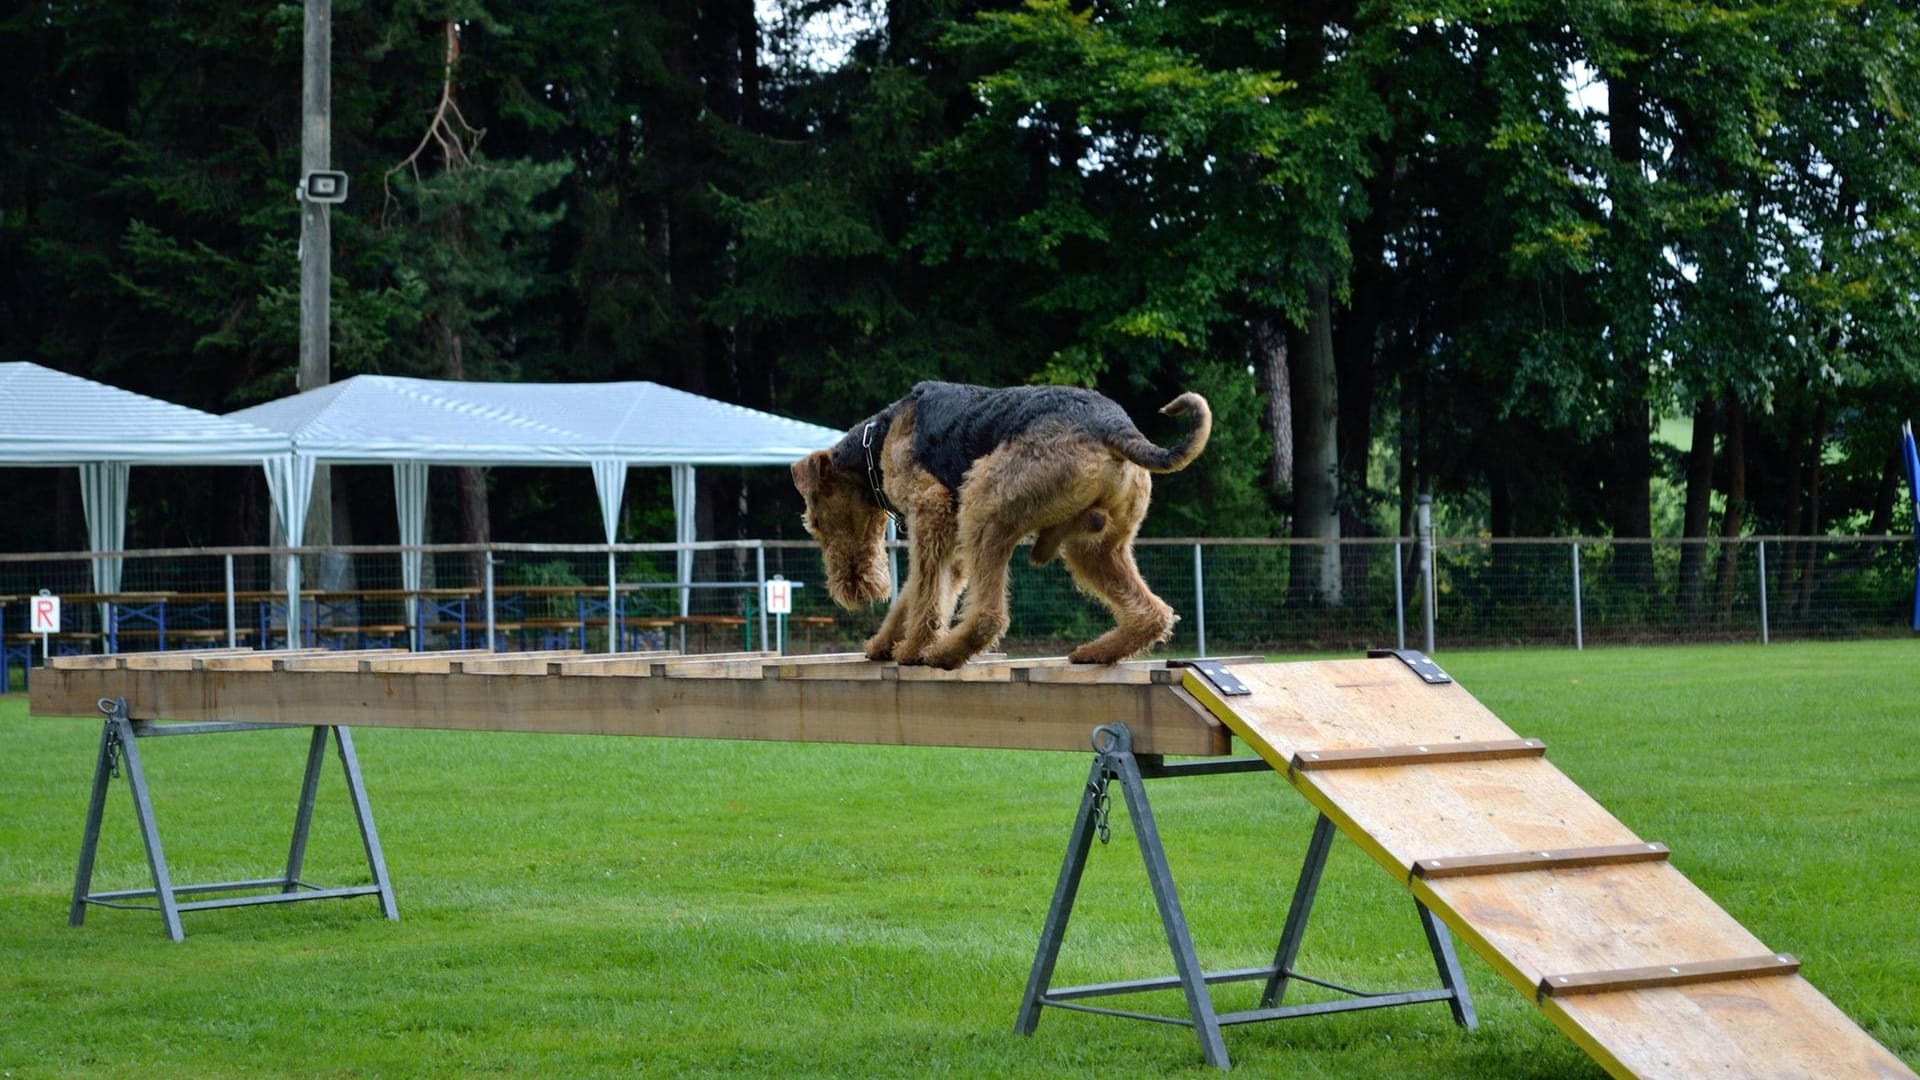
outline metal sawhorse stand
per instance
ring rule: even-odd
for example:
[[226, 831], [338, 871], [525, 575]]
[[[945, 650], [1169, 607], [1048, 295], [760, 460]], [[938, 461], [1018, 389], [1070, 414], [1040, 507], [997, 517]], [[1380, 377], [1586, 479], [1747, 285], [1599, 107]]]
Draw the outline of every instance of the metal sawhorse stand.
[[[384, 917], [398, 920], [393, 892], [349, 731], [339, 726], [314, 725], [286, 869], [283, 876], [249, 881], [180, 885], [172, 882], [161, 843], [137, 743], [143, 738], [285, 728], [281, 725], [233, 723], [188, 723], [164, 725], [129, 719], [126, 698], [100, 699], [99, 708], [105, 717], [70, 911], [70, 925], [82, 925], [87, 905], [159, 910], [169, 938], [183, 941], [180, 913], [185, 911], [371, 895], [377, 895]], [[337, 746], [373, 882], [369, 885], [323, 889], [300, 880], [329, 731]], [[94, 893], [90, 888], [109, 784], [120, 773], [123, 763], [154, 883], [154, 888]], [[277, 893], [183, 902], [179, 896], [277, 888]], [[126, 902], [149, 898], [158, 901], [153, 905]]]
[[[1044, 1006], [1192, 1027], [1208, 1064], [1225, 1070], [1231, 1066], [1220, 1031], [1227, 1025], [1446, 1000], [1457, 1025], [1472, 1030], [1478, 1021], [1447, 929], [1421, 902], [1415, 902], [1442, 986], [1435, 989], [1371, 994], [1304, 976], [1293, 969], [1336, 829], [1325, 815], [1318, 817], [1272, 965], [1207, 973], [1200, 966], [1146, 795], [1144, 779], [1212, 775], [1265, 770], [1269, 765], [1259, 758], [1167, 764], [1157, 755], [1135, 756], [1129, 731], [1122, 723], [1097, 727], [1093, 737], [1095, 756], [1016, 1023], [1018, 1034], [1034, 1033]], [[1119, 780], [1176, 968], [1175, 976], [1057, 988], [1050, 983], [1093, 838], [1107, 839], [1108, 784]], [[1084, 999], [1175, 988], [1184, 990], [1188, 1019], [1080, 1004]], [[1223, 1014], [1215, 1012], [1208, 986], [1215, 982], [1266, 980], [1259, 1008]], [[1349, 995], [1346, 999], [1293, 1005], [1279, 1004], [1293, 980]]]

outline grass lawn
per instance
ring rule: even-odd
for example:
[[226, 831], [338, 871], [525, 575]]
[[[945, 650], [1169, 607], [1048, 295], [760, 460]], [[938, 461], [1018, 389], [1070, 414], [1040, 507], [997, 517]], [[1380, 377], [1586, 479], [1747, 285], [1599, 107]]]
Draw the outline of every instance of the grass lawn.
[[[1049, 1010], [1031, 1039], [1010, 1031], [1089, 760], [1087, 755], [362, 729], [356, 735], [403, 919], [385, 923], [371, 898], [186, 914], [187, 941], [168, 943], [155, 913], [93, 909], [83, 929], [64, 925], [98, 725], [26, 717], [18, 694], [0, 698], [0, 1077], [525, 1075], [1036, 1076], [1209, 1075], [1187, 1030]], [[1771, 947], [1798, 954], [1806, 976], [1897, 1055], [1920, 1064], [1920, 641], [1442, 654], [1441, 664], [1521, 734], [1546, 737], [1554, 761], [1641, 835], [1671, 844], [1676, 864]], [[1238, 1027], [1225, 1037], [1240, 1072], [1298, 1077], [1588, 1078], [1602, 1073], [1466, 949], [1462, 954], [1483, 1026], [1462, 1034], [1440, 1004]], [[1159, 781], [1149, 787], [1204, 964], [1217, 969], [1269, 960], [1314, 817], [1276, 774]], [[283, 861], [307, 735], [276, 731], [142, 743], [176, 882], [268, 877]], [[1381, 989], [1432, 985], [1433, 973], [1407, 893], [1340, 839], [1301, 958], [1302, 969], [1337, 982]], [[1119, 799], [1113, 846], [1095, 850], [1056, 979], [1064, 983], [1159, 975], [1172, 968]], [[367, 877], [336, 765], [329, 763], [307, 864], [310, 880], [347, 884]], [[95, 888], [149, 885], [124, 783], [114, 785]], [[1216, 988], [1222, 1009], [1249, 1007], [1258, 984]], [[1139, 1004], [1177, 1012], [1177, 994]]]

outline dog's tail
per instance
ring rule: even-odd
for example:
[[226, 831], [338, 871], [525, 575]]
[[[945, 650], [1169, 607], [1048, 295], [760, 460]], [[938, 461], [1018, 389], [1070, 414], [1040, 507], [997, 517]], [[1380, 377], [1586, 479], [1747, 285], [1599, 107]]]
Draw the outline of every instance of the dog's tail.
[[1114, 451], [1152, 472], [1166, 473], [1183, 469], [1199, 456], [1208, 443], [1212, 422], [1210, 406], [1200, 394], [1186, 391], [1161, 409], [1162, 413], [1169, 416], [1194, 415], [1194, 423], [1181, 441], [1171, 448], [1161, 448], [1133, 429], [1114, 433], [1108, 444]]

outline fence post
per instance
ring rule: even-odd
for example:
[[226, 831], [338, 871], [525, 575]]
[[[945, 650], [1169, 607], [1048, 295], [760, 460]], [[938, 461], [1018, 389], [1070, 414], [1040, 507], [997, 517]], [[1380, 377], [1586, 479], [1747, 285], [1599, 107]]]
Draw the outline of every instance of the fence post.
[[1406, 633], [1404, 605], [1404, 586], [1402, 562], [1403, 556], [1403, 545], [1397, 538], [1393, 545], [1393, 582], [1396, 618], [1397, 648], [1406, 649]]
[[1763, 645], [1769, 643], [1769, 639], [1766, 558], [1766, 546], [1763, 538], [1757, 541], [1758, 566], [1758, 594], [1760, 618], [1761, 641]]
[[1201, 544], [1197, 542], [1193, 546], [1193, 562], [1196, 616], [1196, 632], [1197, 636], [1196, 653], [1200, 656], [1207, 656], [1206, 636], [1204, 577]]
[[495, 597], [494, 555], [490, 548], [484, 552], [483, 571], [483, 602], [485, 606], [485, 619], [488, 651], [496, 651], [497, 633]]
[[1431, 495], [1421, 494], [1417, 498], [1418, 506], [1419, 549], [1424, 598], [1423, 611], [1425, 652], [1431, 657], [1435, 649], [1435, 608], [1437, 593], [1434, 570], [1434, 550], [1431, 511]]
[[1583, 623], [1581, 558], [1578, 541], [1571, 543], [1574, 622], [1576, 650], [1583, 651]]
[[234, 556], [229, 552], [224, 556], [225, 601], [227, 644], [229, 648], [237, 647]]
[[757, 591], [754, 602], [759, 612], [759, 640], [763, 649], [767, 647], [766, 643], [770, 641], [766, 598], [767, 594], [766, 552], [764, 540], [757, 540], [756, 545], [756, 579]]

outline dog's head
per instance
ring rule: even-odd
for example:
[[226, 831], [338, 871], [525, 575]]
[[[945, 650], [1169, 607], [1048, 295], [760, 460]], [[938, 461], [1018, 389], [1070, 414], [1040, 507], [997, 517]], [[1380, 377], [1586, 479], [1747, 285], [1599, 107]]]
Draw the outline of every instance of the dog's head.
[[829, 451], [818, 451], [792, 465], [793, 480], [805, 503], [803, 526], [822, 546], [827, 588], [833, 600], [851, 611], [861, 605], [887, 599], [891, 590], [891, 577], [884, 544], [886, 516], [865, 491], [865, 477], [837, 468]]

